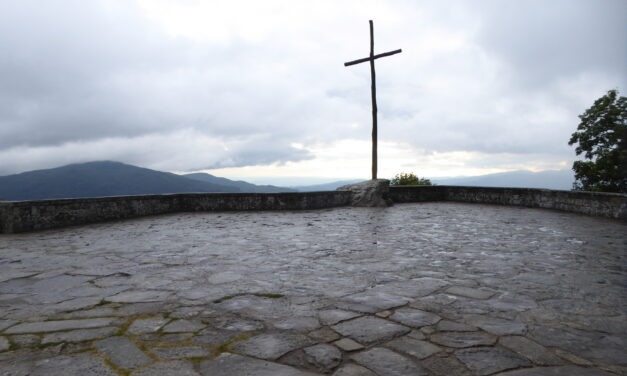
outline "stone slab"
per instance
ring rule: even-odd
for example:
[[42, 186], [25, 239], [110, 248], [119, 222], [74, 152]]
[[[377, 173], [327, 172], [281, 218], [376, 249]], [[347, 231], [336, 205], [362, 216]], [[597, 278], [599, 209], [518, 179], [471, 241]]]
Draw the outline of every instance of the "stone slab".
[[95, 318], [97, 319], [74, 320], [47, 321], [43, 322], [35, 322], [18, 324], [6, 330], [4, 333], [11, 334], [35, 333], [61, 331], [72, 329], [84, 329], [109, 326], [115, 322], [116, 318]]
[[533, 364], [528, 360], [511, 351], [499, 348], [489, 347], [478, 347], [455, 351], [455, 356], [471, 370], [482, 376], [492, 374], [501, 371], [523, 367], [529, 367]]
[[0, 320], [0, 332], [9, 327], [19, 322], [15, 320]]
[[138, 348], [127, 337], [116, 336], [93, 342], [98, 351], [105, 355], [112, 363], [121, 368], [129, 370], [146, 364], [151, 362], [151, 359]]
[[70, 375], [93, 376], [117, 376], [118, 374], [106, 365], [103, 360], [91, 354], [84, 353], [82, 354], [63, 356], [59, 356], [38, 361], [35, 364], [34, 371], [25, 375], [34, 376], [66, 376]]
[[163, 301], [171, 294], [167, 291], [153, 290], [140, 290], [138, 291], [125, 291], [112, 296], [107, 297], [107, 301], [113, 302], [126, 303], [138, 303], [159, 302]]
[[430, 357], [421, 361], [421, 365], [428, 369], [433, 376], [476, 376], [476, 374], [467, 369], [465, 365], [460, 362], [457, 358], [451, 355], [444, 357], [436, 356]]
[[303, 349], [306, 361], [311, 365], [323, 373], [327, 373], [338, 366], [342, 360], [342, 353], [334, 346], [326, 344], [320, 344], [308, 347]]
[[358, 304], [370, 307], [375, 311], [372, 313], [397, 307], [402, 306], [410, 302], [408, 298], [379, 291], [372, 289], [364, 292], [350, 295], [344, 297], [343, 300], [350, 303]]
[[333, 343], [336, 346], [345, 351], [355, 351], [363, 349], [364, 347], [363, 345], [349, 338], [343, 338]]
[[0, 351], [4, 351], [9, 349], [10, 348], [10, 344], [7, 338], [3, 337], [0, 337]]
[[157, 356], [158, 358], [165, 359], [192, 358], [209, 356], [212, 353], [207, 349], [202, 347], [196, 346], [178, 346], [176, 347], [159, 347], [151, 348], [150, 352]]
[[462, 332], [477, 331], [478, 329], [477, 327], [461, 323], [447, 320], [443, 320], [437, 323], [437, 331], [458, 331]]
[[219, 346], [228, 343], [236, 337], [241, 334], [240, 332], [220, 329], [209, 328], [202, 331], [194, 337], [194, 342], [200, 343], [212, 346]]
[[477, 316], [467, 320], [469, 324], [476, 326], [490, 333], [498, 336], [511, 335], [524, 335], [527, 330], [527, 325], [524, 323], [486, 316]]
[[199, 322], [192, 321], [186, 320], [176, 320], [171, 322], [162, 328], [162, 332], [165, 333], [191, 332], [196, 332], [206, 327], [206, 325]]
[[162, 317], [154, 317], [152, 318], [137, 319], [127, 328], [127, 333], [134, 334], [140, 334], [153, 333], [157, 331], [170, 320]]
[[326, 327], [319, 329], [309, 332], [307, 335], [311, 338], [318, 342], [325, 342], [323, 343], [335, 341], [340, 338], [339, 334], [338, 334], [332, 330]]
[[267, 361], [252, 358], [236, 354], [227, 353], [223, 353], [217, 358], [201, 362], [199, 367], [200, 371], [203, 376], [232, 376], [236, 375], [257, 376], [312, 376], [316, 374], [302, 371], [292, 367]]
[[233, 348], [236, 352], [258, 358], [269, 360], [275, 360], [288, 352], [313, 344], [313, 341], [307, 337], [302, 335], [278, 332], [268, 332], [253, 337], [245, 341], [236, 343]]
[[433, 342], [444, 346], [456, 348], [461, 348], [485, 345], [491, 345], [496, 342], [496, 338], [484, 332], [439, 332], [431, 335], [430, 340]]
[[362, 317], [343, 322], [332, 327], [336, 331], [343, 335], [351, 338], [357, 341], [357, 342], [369, 344], [374, 342], [388, 340], [397, 337], [410, 331], [411, 329], [405, 326], [393, 323], [386, 320], [374, 317]]
[[508, 336], [499, 338], [499, 344], [533, 361], [535, 364], [547, 366], [563, 365], [564, 361], [545, 347], [523, 336]]
[[118, 329], [115, 327], [102, 327], [104, 328], [84, 329], [74, 330], [66, 332], [60, 332], [48, 334], [44, 336], [41, 342], [43, 344], [48, 344], [62, 342], [79, 342], [110, 336], [116, 333]]
[[475, 299], [487, 299], [493, 296], [496, 292], [461, 286], [454, 286], [447, 288], [446, 293], [470, 298]]
[[366, 368], [356, 364], [350, 363], [344, 365], [334, 372], [332, 376], [378, 376], [373, 372]]
[[390, 350], [382, 348], [376, 347], [375, 348], [352, 355], [352, 359], [361, 365], [381, 375], [392, 376], [428, 376], [428, 372], [407, 358]]
[[396, 310], [394, 314], [390, 318], [390, 319], [411, 327], [418, 328], [434, 324], [441, 320], [441, 318], [434, 314], [416, 309], [410, 308], [401, 308]]
[[179, 360], [180, 361], [171, 361], [157, 362], [146, 367], [135, 371], [131, 373], [131, 376], [174, 376], [172, 375], [181, 376], [200, 376], [200, 374], [195, 370], [192, 362]]
[[613, 376], [615, 374], [596, 369], [573, 366], [561, 366], [559, 367], [542, 367], [510, 371], [497, 374], [497, 376]]
[[349, 311], [342, 310], [336, 309], [330, 309], [328, 310], [324, 310], [318, 311], [318, 315], [321, 322], [325, 325], [334, 325], [340, 322], [361, 316], [361, 314]]
[[426, 341], [419, 340], [406, 336], [396, 339], [387, 343], [386, 346], [398, 352], [400, 352], [418, 359], [424, 359], [443, 350], [441, 348]]

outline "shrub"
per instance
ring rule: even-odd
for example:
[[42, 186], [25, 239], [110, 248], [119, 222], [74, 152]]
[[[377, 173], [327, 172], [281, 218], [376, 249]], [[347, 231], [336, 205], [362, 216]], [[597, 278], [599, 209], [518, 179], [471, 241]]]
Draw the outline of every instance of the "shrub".
[[407, 185], [419, 185], [428, 186], [433, 185], [429, 179], [417, 177], [414, 173], [399, 173], [390, 181], [390, 185], [394, 186]]

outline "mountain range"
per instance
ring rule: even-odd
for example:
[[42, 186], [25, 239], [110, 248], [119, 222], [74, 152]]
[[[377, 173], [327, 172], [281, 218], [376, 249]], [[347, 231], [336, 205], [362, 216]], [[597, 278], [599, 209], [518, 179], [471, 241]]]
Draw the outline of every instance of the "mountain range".
[[491, 174], [479, 176], [444, 178], [434, 178], [430, 180], [435, 184], [442, 185], [475, 186], [494, 187], [509, 187], [532, 188], [539, 188], [561, 190], [570, 190], [574, 181], [574, 172], [571, 170], [550, 170], [535, 172], [524, 170], [518, 170], [509, 172]]
[[56, 168], [32, 171], [0, 177], [0, 199], [13, 201], [28, 200], [95, 197], [150, 194], [226, 192], [248, 192], [293, 191], [292, 189], [269, 186], [256, 186], [248, 183], [231, 181], [227, 179], [213, 177], [209, 174], [195, 174], [191, 177], [153, 170], [111, 161], [98, 161], [78, 164], [73, 164]]
[[[150, 194], [228, 192], [246, 192], [261, 193], [334, 190], [340, 186], [354, 183], [360, 180], [343, 180], [320, 184], [287, 188], [270, 185], [257, 185], [242, 181], [236, 181], [203, 173], [196, 173], [181, 175], [153, 170], [111, 161], [98, 161], [71, 165], [49, 169], [32, 171], [0, 177], [0, 200], [9, 200], [13, 201], [28, 200], [95, 197]], [[535, 172], [519, 170], [511, 172], [469, 177], [439, 178], [431, 179], [434, 184], [446, 185], [486, 186], [560, 189], [569, 190], [574, 179], [572, 170], [562, 170]]]

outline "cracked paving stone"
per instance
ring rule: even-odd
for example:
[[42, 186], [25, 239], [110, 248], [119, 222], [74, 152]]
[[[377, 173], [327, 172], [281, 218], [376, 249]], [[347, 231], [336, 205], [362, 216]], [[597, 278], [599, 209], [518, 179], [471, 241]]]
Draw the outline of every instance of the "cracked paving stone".
[[332, 329], [338, 332], [344, 336], [350, 337], [358, 342], [367, 344], [390, 339], [408, 333], [411, 329], [407, 327], [382, 319], [374, 317], [361, 317], [352, 320], [343, 322], [332, 327]]
[[374, 313], [378, 311], [384, 310], [401, 306], [410, 302], [410, 299], [399, 296], [377, 291], [370, 290], [368, 291], [347, 296], [341, 299], [348, 302], [360, 304], [374, 309]]
[[460, 286], [452, 286], [446, 290], [446, 293], [465, 297], [475, 299], [479, 299], [483, 300], [492, 297], [495, 293], [495, 292], [477, 289], [468, 287]]
[[168, 324], [162, 328], [162, 333], [168, 333], [191, 332], [195, 332], [200, 330], [206, 327], [204, 324], [197, 322], [186, 320], [177, 320]]
[[180, 361], [173, 361], [157, 362], [146, 367], [135, 371], [131, 373], [131, 376], [174, 376], [172, 375], [180, 376], [200, 376], [200, 374], [195, 370], [192, 362], [179, 360]]
[[491, 347], [479, 347], [460, 350], [455, 352], [455, 356], [470, 369], [482, 376], [492, 374], [501, 371], [523, 367], [529, 367], [533, 364], [527, 359], [517, 354], [508, 350]]
[[351, 363], [348, 363], [343, 366], [334, 372], [332, 376], [377, 376], [375, 373], [359, 365]]
[[0, 332], [9, 327], [17, 323], [19, 321], [13, 320], [0, 320]]
[[342, 360], [342, 353], [334, 346], [326, 344], [320, 344], [308, 347], [303, 349], [306, 361], [319, 370], [325, 373], [330, 371], [339, 365]]
[[422, 311], [417, 309], [407, 308], [402, 308], [397, 310], [396, 310], [394, 314], [390, 317], [390, 319], [401, 323], [405, 325], [417, 328], [434, 324], [441, 320], [440, 317], [431, 313]]
[[328, 310], [322, 310], [318, 312], [319, 318], [321, 322], [325, 325], [333, 325], [343, 321], [347, 320], [361, 316], [361, 314], [353, 312], [343, 310], [335, 309]]
[[127, 291], [121, 292], [115, 295], [107, 297], [106, 300], [111, 302], [128, 303], [141, 303], [160, 302], [165, 300], [170, 294], [169, 292], [157, 290], [143, 291]]
[[133, 334], [142, 334], [153, 333], [157, 331], [170, 320], [162, 317], [152, 317], [154, 318], [137, 319], [131, 324], [127, 330], [128, 333]]
[[424, 368], [420, 367], [410, 360], [399, 354], [387, 349], [375, 347], [375, 348], [352, 355], [352, 359], [361, 365], [379, 374], [389, 376], [428, 376], [427, 372]]
[[429, 295], [445, 286], [449, 285], [450, 283], [444, 280], [430, 277], [424, 277], [403, 281], [397, 281], [375, 287], [379, 291], [390, 293], [394, 295], [405, 296], [414, 298]]
[[421, 361], [421, 364], [431, 372], [435, 376], [476, 376], [468, 370], [458, 359], [453, 356], [442, 357], [434, 356]]
[[0, 337], [0, 351], [4, 351], [9, 349], [10, 348], [10, 344], [7, 338], [3, 337]]
[[50, 321], [26, 323], [19, 324], [10, 328], [5, 331], [6, 334], [12, 334], [35, 333], [60, 331], [72, 329], [84, 329], [109, 326], [113, 324], [118, 319], [112, 318], [99, 318], [95, 319]]
[[325, 328], [318, 329], [310, 332], [307, 335], [311, 338], [318, 342], [325, 342], [323, 343], [335, 341], [340, 338], [339, 334], [330, 329], [325, 327]]
[[441, 320], [437, 325], [437, 331], [455, 331], [464, 332], [477, 331], [478, 329], [477, 327], [461, 323], [451, 321], [447, 320]]
[[132, 343], [127, 337], [116, 336], [93, 342], [96, 349], [110, 359], [112, 363], [121, 368], [126, 369], [133, 369], [151, 362], [151, 359]]
[[234, 350], [240, 353], [258, 358], [269, 360], [275, 360], [287, 353], [296, 349], [304, 347], [313, 344], [313, 341], [307, 337], [302, 335], [277, 332], [270, 332], [257, 335], [245, 341], [236, 343], [233, 347]]
[[65, 376], [70, 375], [93, 376], [116, 376], [118, 374], [107, 366], [102, 359], [90, 354], [83, 353], [78, 355], [60, 356], [42, 360], [36, 362], [33, 372], [25, 375], [38, 376]]
[[160, 358], [165, 359], [190, 358], [199, 357], [205, 357], [211, 354], [209, 350], [205, 348], [197, 346], [185, 346], [183, 347], [159, 347], [151, 348], [150, 352]]
[[343, 338], [333, 343], [336, 346], [343, 350], [348, 352], [360, 350], [364, 348], [364, 346], [357, 342], [349, 338]]
[[496, 342], [496, 338], [486, 333], [480, 332], [442, 332], [431, 335], [430, 340], [438, 344], [449, 347], [460, 348], [470, 347], [482, 345], [491, 345]]
[[241, 332], [219, 329], [208, 328], [203, 330], [197, 335], [192, 339], [196, 342], [212, 346], [219, 346], [225, 344], [229, 342], [241, 334]]
[[511, 336], [509, 337], [501, 337], [499, 340], [499, 344], [529, 359], [538, 365], [551, 366], [565, 364], [560, 358], [545, 347], [522, 336]]
[[201, 362], [199, 367], [200, 371], [203, 376], [232, 376], [236, 375], [257, 376], [312, 376], [316, 374], [303, 371], [289, 366], [230, 353], [223, 353], [215, 359], [208, 360]]
[[80, 342], [113, 335], [117, 332], [117, 327], [104, 327], [102, 328], [88, 329], [84, 329], [74, 330], [66, 332], [61, 332], [48, 334], [44, 336], [41, 343], [46, 344], [61, 342]]
[[293, 317], [281, 320], [280, 320], [273, 324], [274, 328], [285, 330], [292, 330], [300, 332], [305, 332], [320, 328], [320, 323], [317, 318], [313, 317]]
[[480, 328], [487, 332], [498, 336], [511, 335], [524, 335], [527, 330], [527, 325], [523, 323], [497, 318], [483, 316], [468, 318], [467, 322]]
[[614, 374], [596, 369], [587, 368], [575, 366], [561, 366], [559, 367], [546, 367], [532, 368], [510, 371], [497, 374], [496, 376], [614, 376]]
[[441, 351], [441, 348], [428, 342], [404, 336], [405, 337], [398, 338], [392, 341], [388, 342], [385, 346], [389, 347], [397, 351], [411, 356], [418, 359], [424, 359], [432, 355]]
[[11, 338], [13, 343], [19, 347], [31, 347], [40, 344], [40, 338], [38, 335], [30, 334], [25, 334], [21, 335], [15, 335]]

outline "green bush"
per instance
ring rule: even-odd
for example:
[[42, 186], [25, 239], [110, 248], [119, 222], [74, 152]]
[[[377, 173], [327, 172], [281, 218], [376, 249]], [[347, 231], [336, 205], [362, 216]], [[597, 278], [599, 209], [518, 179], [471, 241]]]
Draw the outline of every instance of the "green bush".
[[428, 186], [433, 185], [429, 179], [417, 177], [414, 173], [399, 173], [390, 181], [390, 185], [394, 186], [407, 185], [419, 185]]

